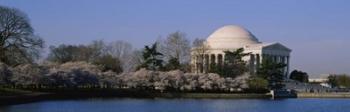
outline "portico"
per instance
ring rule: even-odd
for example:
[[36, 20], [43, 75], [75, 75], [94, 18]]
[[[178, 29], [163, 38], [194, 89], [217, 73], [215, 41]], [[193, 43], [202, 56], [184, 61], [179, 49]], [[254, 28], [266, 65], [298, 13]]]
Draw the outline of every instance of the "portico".
[[279, 43], [265, 43], [259, 42], [257, 38], [251, 33], [247, 30], [239, 26], [229, 25], [218, 29], [208, 37], [205, 44], [209, 47], [208, 51], [199, 54], [194, 51], [195, 48], [192, 49], [192, 60], [191, 62], [193, 66], [192, 71], [198, 73], [204, 73], [208, 72], [210, 64], [214, 64], [221, 65], [224, 63], [225, 55], [224, 51], [232, 51], [236, 50], [240, 48], [244, 48], [244, 53], [250, 53], [250, 55], [242, 58], [247, 62], [250, 74], [256, 74], [257, 71], [263, 59], [268, 59], [275, 62], [282, 63], [288, 65], [282, 70], [287, 78], [289, 71], [290, 54], [291, 50]]

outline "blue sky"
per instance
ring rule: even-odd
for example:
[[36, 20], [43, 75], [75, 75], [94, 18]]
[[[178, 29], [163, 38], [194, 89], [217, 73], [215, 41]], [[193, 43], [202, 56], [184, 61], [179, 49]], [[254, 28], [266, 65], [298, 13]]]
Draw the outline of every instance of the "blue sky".
[[305, 71], [313, 75], [331, 73], [345, 73], [350, 74], [350, 4], [350, 0], [221, 0], [142, 0], [144, 1], [136, 0], [0, 0], [0, 5], [18, 8], [28, 14], [36, 33], [46, 40], [47, 46], [65, 43], [72, 44], [85, 44], [97, 39], [102, 39], [106, 41], [123, 40], [132, 43], [134, 47], [140, 48], [155, 41], [158, 37], [163, 37], [172, 32], [177, 31], [185, 32], [190, 39], [199, 38], [205, 38], [216, 29], [222, 26], [230, 24], [240, 25], [250, 30], [261, 42], [279, 42], [289, 47], [293, 50], [291, 64], [292, 69], [297, 69]]

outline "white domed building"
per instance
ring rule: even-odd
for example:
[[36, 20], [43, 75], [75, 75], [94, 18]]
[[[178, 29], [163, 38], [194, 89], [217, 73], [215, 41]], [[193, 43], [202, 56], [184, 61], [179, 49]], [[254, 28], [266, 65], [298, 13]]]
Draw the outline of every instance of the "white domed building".
[[204, 45], [208, 46], [206, 51], [201, 53], [195, 53], [197, 48], [192, 48], [191, 54], [192, 59], [191, 62], [193, 66], [192, 69], [193, 72], [198, 73], [207, 72], [209, 69], [209, 65], [213, 63], [218, 64], [222, 64], [224, 60], [225, 56], [224, 51], [232, 51], [236, 50], [240, 48], [244, 48], [244, 53], [250, 53], [250, 55], [242, 58], [247, 62], [250, 74], [255, 74], [258, 69], [260, 64], [264, 58], [269, 58], [273, 61], [283, 63], [288, 65], [283, 69], [286, 78], [289, 70], [289, 61], [290, 57], [291, 49], [288, 48], [279, 43], [263, 43], [258, 40], [251, 32], [244, 28], [239, 26], [233, 25], [228, 25], [218, 29], [209, 36], [206, 41]]

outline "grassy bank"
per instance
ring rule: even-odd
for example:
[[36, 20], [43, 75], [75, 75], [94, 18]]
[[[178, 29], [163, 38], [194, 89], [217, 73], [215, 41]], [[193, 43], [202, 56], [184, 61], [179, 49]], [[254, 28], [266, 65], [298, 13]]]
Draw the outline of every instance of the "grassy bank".
[[96, 98], [96, 97], [105, 98], [113, 97], [120, 98], [148, 98], [152, 99], [159, 98], [183, 98], [206, 99], [223, 99], [244, 98], [271, 98], [271, 96], [266, 94], [260, 93], [218, 93], [212, 92], [208, 93], [198, 92], [173, 92], [161, 93], [157, 91], [134, 90], [128, 89], [76, 89], [54, 90], [49, 90], [37, 92], [30, 91], [13, 89], [1, 89], [0, 92], [1, 92], [0, 101], [0, 105], [9, 105], [33, 102], [47, 100], [75, 99]]
[[50, 95], [50, 93], [36, 92], [25, 90], [14, 89], [4, 88], [0, 88], [0, 105], [4, 105], [17, 104], [30, 102], [42, 100], [46, 97]]
[[0, 88], [0, 97], [9, 96], [17, 95], [30, 94], [34, 92], [22, 90], [16, 89], [4, 88]]
[[248, 98], [271, 98], [271, 95], [264, 94], [248, 93], [161, 93], [157, 96], [163, 98], [187, 98], [204, 99], [231, 99]]
[[332, 92], [330, 93], [297, 93], [297, 97], [300, 98], [350, 98], [350, 93], [348, 92]]

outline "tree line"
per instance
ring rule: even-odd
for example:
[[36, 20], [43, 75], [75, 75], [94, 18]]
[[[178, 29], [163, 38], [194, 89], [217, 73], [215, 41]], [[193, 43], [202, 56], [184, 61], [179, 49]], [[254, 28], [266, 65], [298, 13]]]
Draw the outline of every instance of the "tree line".
[[216, 64], [210, 65], [210, 72], [199, 74], [187, 73], [191, 71], [190, 57], [191, 51], [203, 59], [204, 55], [209, 52], [210, 46], [206, 44], [204, 39], [195, 39], [192, 44], [184, 33], [178, 31], [170, 34], [164, 39], [157, 40], [154, 44], [145, 46], [143, 49], [135, 49], [127, 42], [123, 41], [105, 42], [101, 40], [97, 40], [93, 41], [89, 44], [79, 45], [73, 45], [63, 44], [56, 46], [50, 46], [50, 51], [48, 57], [39, 63], [35, 60], [39, 59], [40, 53], [44, 47], [44, 40], [35, 34], [34, 30], [31, 26], [26, 14], [17, 9], [0, 6], [0, 83], [3, 87], [20, 88], [139, 88], [150, 88], [162, 90], [220, 90], [224, 91], [240, 89], [247, 89], [264, 90], [284, 87], [282, 85], [283, 75], [281, 69], [286, 65], [279, 63], [274, 63], [268, 60], [264, 60], [256, 75], [251, 75], [247, 74], [247, 63], [241, 58], [250, 54], [245, 52], [243, 48], [232, 51], [225, 51], [226, 56], [223, 65]]
[[331, 74], [327, 77], [328, 81], [327, 83], [333, 88], [337, 88], [346, 89], [350, 88], [350, 76], [349, 76], [345, 74]]

